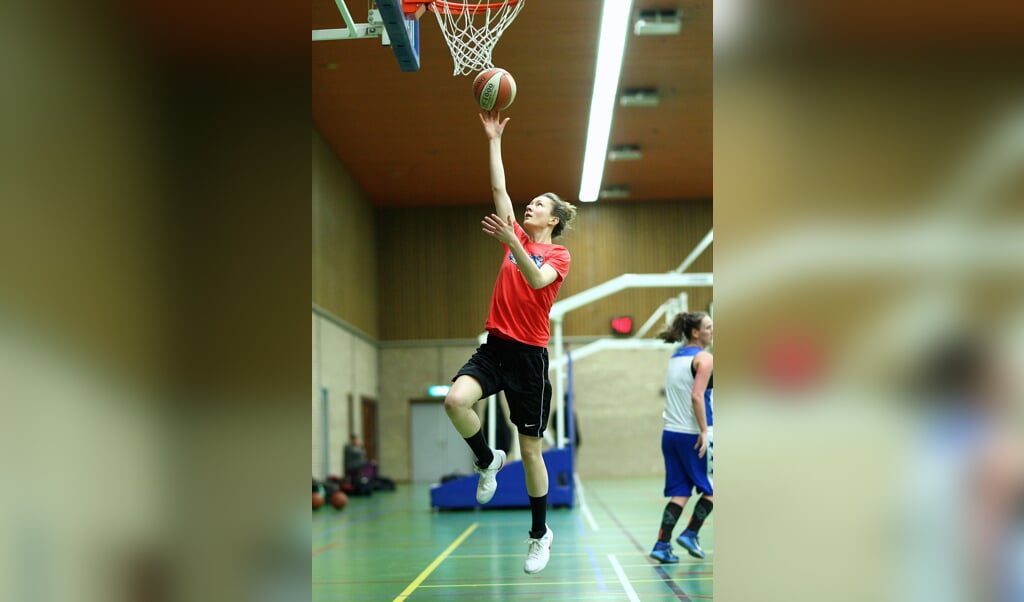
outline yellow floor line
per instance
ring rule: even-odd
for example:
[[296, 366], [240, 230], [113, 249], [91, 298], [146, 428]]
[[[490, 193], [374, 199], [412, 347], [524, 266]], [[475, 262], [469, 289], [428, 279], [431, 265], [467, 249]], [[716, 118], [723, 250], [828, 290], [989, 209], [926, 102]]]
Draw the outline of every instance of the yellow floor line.
[[[505, 582], [493, 582], [470, 584], [454, 584], [450, 583], [422, 586], [423, 589], [434, 588], [453, 588], [460, 587], [464, 588], [487, 587], [529, 586], [568, 585], [593, 585], [599, 583], [597, 580], [562, 580], [550, 582], [535, 581], [523, 580], [525, 581]], [[673, 576], [672, 581], [711, 581], [714, 577], [677, 577]], [[662, 578], [650, 578], [646, 579], [631, 579], [631, 583], [656, 583], [666, 581]]]
[[[494, 558], [517, 557], [523, 557], [525, 553], [511, 553], [507, 554], [454, 554], [449, 557], [453, 558]], [[550, 557], [588, 557], [587, 553], [555, 553], [551, 552]]]
[[407, 586], [404, 591], [392, 601], [398, 602], [406, 599], [436, 568], [441, 563], [479, 526], [479, 522], [476, 522], [471, 525], [457, 538], [436, 558]]

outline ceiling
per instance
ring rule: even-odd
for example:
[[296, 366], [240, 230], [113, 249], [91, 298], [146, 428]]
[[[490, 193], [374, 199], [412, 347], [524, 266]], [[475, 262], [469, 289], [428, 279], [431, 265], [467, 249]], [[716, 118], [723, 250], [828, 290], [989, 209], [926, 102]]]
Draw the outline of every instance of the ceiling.
[[[392, 52], [376, 38], [312, 42], [312, 109], [314, 125], [373, 204], [381, 208], [490, 204], [486, 138], [480, 124], [471, 90], [472, 76], [452, 76], [453, 62], [433, 14], [421, 17], [421, 70], [413, 73], [401, 72]], [[597, 51], [602, 0], [528, 0], [498, 43], [492, 57], [495, 65], [507, 69], [517, 81], [517, 99], [503, 115], [511, 118], [503, 137], [503, 153], [508, 189], [515, 203], [550, 190], [570, 200], [578, 196]], [[637, 36], [629, 32], [619, 88], [659, 88], [662, 100], [657, 107], [616, 107], [609, 144], [639, 144], [644, 155], [640, 160], [607, 162], [602, 186], [629, 186], [630, 197], [597, 201], [628, 203], [712, 198], [713, 81], [711, 0], [634, 0], [633, 19], [640, 9], [681, 8], [682, 32], [674, 36]], [[312, 0], [312, 29], [346, 27], [333, 0]], [[366, 23], [366, 0], [348, 0], [347, 5], [356, 23]]]

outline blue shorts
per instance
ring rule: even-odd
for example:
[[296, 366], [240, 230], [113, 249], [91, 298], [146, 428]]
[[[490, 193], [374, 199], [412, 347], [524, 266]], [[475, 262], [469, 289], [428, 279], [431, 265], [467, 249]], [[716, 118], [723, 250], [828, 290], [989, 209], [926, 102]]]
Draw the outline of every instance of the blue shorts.
[[699, 435], [663, 431], [662, 446], [666, 472], [664, 492], [665, 497], [690, 497], [694, 488], [703, 495], [713, 495], [713, 441], [709, 441], [707, 450], [703, 458], [698, 458], [698, 450], [694, 448], [698, 440]]

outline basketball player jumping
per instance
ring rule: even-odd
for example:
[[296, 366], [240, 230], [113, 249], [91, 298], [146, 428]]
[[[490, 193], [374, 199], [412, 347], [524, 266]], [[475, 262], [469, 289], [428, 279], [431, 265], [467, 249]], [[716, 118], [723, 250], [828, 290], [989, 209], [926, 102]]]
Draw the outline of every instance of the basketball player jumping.
[[479, 400], [504, 390], [513, 423], [517, 429], [532, 517], [524, 569], [525, 573], [538, 573], [548, 564], [553, 533], [546, 523], [548, 476], [542, 453], [542, 439], [548, 420], [552, 390], [548, 377], [549, 312], [571, 264], [567, 248], [552, 243], [575, 218], [576, 208], [552, 193], [545, 193], [532, 199], [525, 209], [522, 225], [516, 222], [512, 202], [506, 189], [501, 152], [501, 137], [509, 118], [501, 119], [499, 113], [483, 111], [480, 116], [488, 140], [491, 183], [495, 212], [482, 220], [483, 231], [503, 244], [502, 261], [494, 287], [485, 327], [489, 336], [453, 379], [453, 385], [445, 400], [445, 409], [454, 426], [473, 450], [480, 475], [477, 492], [477, 503], [486, 504], [493, 498], [497, 486], [496, 475], [506, 462], [504, 450], [491, 450], [483, 435], [479, 418], [472, 406]]

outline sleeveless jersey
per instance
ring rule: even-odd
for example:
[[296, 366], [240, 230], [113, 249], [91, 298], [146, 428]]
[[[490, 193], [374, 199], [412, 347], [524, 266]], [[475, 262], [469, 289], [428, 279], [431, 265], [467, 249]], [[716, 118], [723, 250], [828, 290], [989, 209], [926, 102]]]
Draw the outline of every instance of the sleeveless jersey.
[[[663, 416], [665, 423], [664, 430], [681, 433], [699, 434], [700, 430], [691, 400], [694, 383], [693, 359], [702, 349], [696, 346], [684, 346], [675, 351], [669, 361], [666, 379], [666, 404]], [[708, 433], [713, 434], [713, 379], [710, 378], [704, 395], [705, 413]]]

